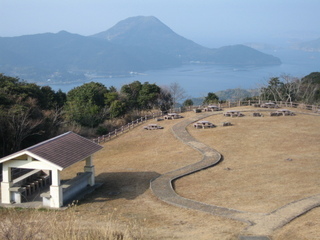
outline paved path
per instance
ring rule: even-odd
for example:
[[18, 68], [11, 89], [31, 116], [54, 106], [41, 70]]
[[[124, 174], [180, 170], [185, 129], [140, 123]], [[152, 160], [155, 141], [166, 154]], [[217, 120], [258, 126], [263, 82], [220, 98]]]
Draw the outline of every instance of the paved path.
[[202, 160], [198, 162], [164, 174], [155, 179], [150, 183], [150, 187], [153, 193], [161, 200], [170, 204], [185, 208], [193, 209], [228, 218], [248, 223], [248, 227], [244, 229], [238, 239], [247, 240], [252, 239], [269, 239], [273, 231], [279, 228], [306, 212], [320, 205], [320, 194], [297, 201], [288, 204], [270, 213], [252, 213], [207, 204], [182, 197], [177, 194], [174, 189], [172, 183], [175, 180], [179, 178], [207, 168], [212, 167], [219, 163], [222, 159], [221, 155], [214, 149], [198, 141], [187, 132], [186, 127], [190, 124], [201, 119], [214, 115], [221, 114], [221, 112], [212, 112], [208, 113], [202, 113], [182, 121], [172, 127], [172, 130], [175, 136], [184, 143], [192, 147], [203, 155]]

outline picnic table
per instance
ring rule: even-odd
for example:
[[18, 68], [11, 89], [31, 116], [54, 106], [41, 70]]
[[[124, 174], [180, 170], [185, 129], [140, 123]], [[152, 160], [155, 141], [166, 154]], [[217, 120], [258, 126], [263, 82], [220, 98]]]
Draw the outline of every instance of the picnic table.
[[169, 113], [163, 117], [165, 118], [163, 119], [170, 119], [170, 120], [182, 118], [182, 116], [176, 113]]
[[225, 111], [224, 116], [229, 117], [241, 117], [245, 115], [243, 114], [239, 111], [234, 110], [230, 110], [226, 112]]
[[204, 128], [202, 129], [207, 128], [211, 128], [215, 127], [215, 125], [208, 121], [199, 121], [195, 123], [192, 125], [196, 128]]
[[254, 117], [263, 117], [264, 115], [262, 113], [258, 112], [255, 112], [251, 115]]
[[208, 105], [205, 109], [204, 107], [204, 111], [221, 111], [222, 110], [219, 106], [213, 105]]
[[279, 109], [281, 110], [277, 110], [276, 112], [279, 116], [283, 115], [281, 116], [294, 116], [295, 114], [291, 111], [287, 109]]
[[261, 104], [261, 107], [264, 108], [277, 108], [278, 107], [275, 103], [271, 102], [267, 103]]
[[149, 125], [142, 127], [147, 130], [152, 130], [163, 129], [163, 127], [156, 124], [147, 124]]

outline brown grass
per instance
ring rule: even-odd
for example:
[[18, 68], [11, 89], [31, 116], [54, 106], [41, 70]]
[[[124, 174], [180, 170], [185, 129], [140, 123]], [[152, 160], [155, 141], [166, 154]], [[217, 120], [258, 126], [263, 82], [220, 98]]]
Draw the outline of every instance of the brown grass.
[[[252, 113], [246, 113], [246, 117], [229, 119], [235, 125], [230, 127], [218, 127], [214, 129], [200, 130], [188, 127], [189, 132], [198, 139], [219, 151], [224, 156], [224, 161], [216, 167], [186, 177], [176, 182], [176, 188], [181, 195], [204, 202], [245, 211], [268, 213], [290, 202], [316, 194], [320, 192], [319, 168], [320, 164], [318, 155], [320, 151], [318, 143], [320, 142], [320, 118], [300, 114], [293, 117], [272, 117], [254, 118], [248, 115]], [[214, 116], [207, 119], [217, 124], [228, 119], [222, 116]], [[194, 183], [190, 187], [190, 181]]]
[[[223, 162], [216, 166], [178, 180], [175, 184], [177, 192], [183, 196], [212, 204], [253, 212], [269, 212], [289, 202], [315, 194], [320, 193], [319, 166], [320, 118], [306, 115], [299, 115], [292, 117], [274, 117], [252, 118], [246, 113], [246, 117], [229, 119], [235, 126], [221, 127], [221, 122], [227, 120], [221, 116], [213, 116], [207, 119], [220, 126], [213, 129], [188, 129], [196, 138], [218, 150], [224, 157]], [[202, 158], [198, 152], [183, 144], [172, 135], [171, 126], [184, 119], [156, 122], [165, 128], [161, 130], [147, 131], [139, 127], [105, 144], [103, 149], [95, 156], [96, 180], [105, 184], [82, 202], [77, 208], [59, 212], [60, 219], [67, 218], [71, 211], [76, 220], [75, 230], [84, 231], [91, 229], [104, 230], [112, 219], [112, 228], [126, 234], [125, 239], [235, 239], [246, 225], [240, 222], [195, 211], [176, 207], [159, 201], [151, 192], [149, 188], [150, 180], [164, 173], [197, 161]], [[288, 224], [273, 235], [274, 239], [315, 239], [320, 236], [319, 223], [319, 209], [315, 209]], [[83, 162], [63, 172], [63, 178], [70, 178], [83, 169]], [[186, 113], [185, 117], [192, 116], [196, 113]], [[48, 216], [48, 212], [40, 213], [44, 216]]]

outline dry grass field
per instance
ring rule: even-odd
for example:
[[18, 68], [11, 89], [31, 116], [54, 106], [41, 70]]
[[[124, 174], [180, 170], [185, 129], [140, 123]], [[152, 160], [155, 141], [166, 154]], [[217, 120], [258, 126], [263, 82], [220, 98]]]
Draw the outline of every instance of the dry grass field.
[[[314, 116], [299, 114], [295, 116], [279, 117], [269, 117], [266, 112], [264, 118], [252, 117], [248, 111], [245, 117], [239, 118], [226, 118], [221, 115], [211, 116], [206, 119], [216, 124], [217, 128], [207, 129], [195, 129], [190, 125], [187, 130], [196, 138], [219, 151], [224, 159], [219, 165], [182, 178], [175, 182], [176, 191], [182, 196], [215, 205], [246, 211], [261, 213], [268, 213], [290, 202], [316, 194], [320, 192], [319, 168], [320, 164], [319, 154], [320, 130], [320, 118]], [[175, 207], [160, 201], [152, 194], [149, 188], [149, 181], [161, 174], [200, 160], [202, 155], [175, 139], [171, 131], [171, 126], [181, 120], [165, 121], [158, 122], [165, 128], [163, 130], [149, 131], [143, 130], [141, 126], [105, 144], [104, 149], [97, 154], [95, 158], [97, 181], [105, 183], [102, 187], [78, 206], [77, 210], [89, 224], [99, 224], [99, 217], [111, 213], [120, 224], [133, 225], [143, 239], [235, 239], [246, 225], [240, 222], [191, 210]], [[275, 232], [273, 239], [316, 239], [320, 235], [318, 214], [320, 209], [315, 209]], [[223, 121], [231, 121], [234, 126], [226, 127], [220, 126]], [[66, 175], [75, 173], [77, 169], [71, 169]], [[196, 113], [186, 113], [185, 117], [192, 116]]]
[[[211, 116], [206, 119], [217, 125], [214, 129], [194, 129], [191, 125], [187, 128], [191, 135], [220, 152], [223, 156], [223, 161], [216, 166], [179, 179], [175, 183], [176, 191], [182, 196], [210, 204], [257, 213], [268, 213], [290, 202], [320, 193], [319, 169], [320, 165], [320, 117], [299, 114], [285, 117], [269, 117], [267, 113], [262, 118], [250, 116], [248, 111], [243, 118], [226, 118], [221, 115]], [[198, 152], [176, 139], [170, 128], [181, 119], [156, 122], [165, 128], [161, 130], [144, 130], [142, 125], [104, 144], [104, 148], [95, 155], [96, 181], [105, 183], [92, 194], [80, 202], [77, 207], [56, 213], [63, 219], [71, 212], [78, 218], [80, 228], [105, 228], [110, 219], [114, 222], [113, 228], [130, 232], [131, 239], [201, 239], [234, 240], [247, 225], [244, 223], [192, 210], [172, 206], [157, 199], [149, 189], [150, 181], [164, 173], [201, 160], [202, 156]], [[273, 239], [319, 239], [320, 209], [316, 208], [291, 222], [273, 234]], [[67, 170], [63, 174], [64, 179], [70, 178], [83, 169], [83, 162]], [[223, 121], [231, 121], [233, 126], [221, 127]], [[193, 116], [197, 113], [183, 113], [185, 117]]]

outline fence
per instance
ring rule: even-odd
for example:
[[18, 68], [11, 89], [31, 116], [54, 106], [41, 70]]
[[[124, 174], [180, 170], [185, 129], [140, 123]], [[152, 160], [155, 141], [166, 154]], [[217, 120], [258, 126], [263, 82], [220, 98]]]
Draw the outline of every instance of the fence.
[[154, 119], [163, 116], [164, 113], [162, 112], [155, 112], [149, 115], [146, 115], [143, 117], [137, 119], [111, 132], [105, 135], [103, 135], [95, 139], [93, 139], [93, 142], [100, 144], [100, 143], [108, 141], [130, 130], [144, 122], [145, 122], [150, 119]]
[[[135, 127], [140, 125], [148, 120], [158, 118], [163, 116], [166, 112], [153, 112], [152, 114], [146, 115], [119, 128], [105, 135], [103, 135], [93, 140], [93, 142], [100, 144], [108, 141], [126, 132]], [[273, 101], [257, 100], [250, 100], [246, 101], [241, 101], [231, 102], [229, 101], [216, 104], [219, 108], [228, 108], [244, 106], [254, 106], [258, 107], [265, 103], [271, 102]], [[285, 102], [279, 101], [281, 102], [275, 102], [278, 107], [289, 107], [302, 109], [309, 110], [313, 112], [320, 113], [320, 105], [309, 105], [301, 103]], [[206, 106], [193, 106], [181, 108], [177, 108], [171, 109], [167, 112], [175, 112], [180, 113], [188, 111], [192, 111], [195, 109], [201, 109]]]

